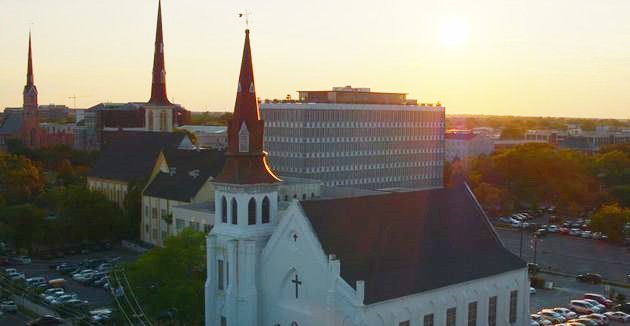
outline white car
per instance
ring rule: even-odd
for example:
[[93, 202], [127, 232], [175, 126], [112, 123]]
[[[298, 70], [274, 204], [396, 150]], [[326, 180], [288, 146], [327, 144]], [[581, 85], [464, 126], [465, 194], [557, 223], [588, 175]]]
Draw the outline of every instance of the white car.
[[584, 301], [590, 304], [595, 308], [593, 312], [594, 313], [601, 313], [605, 312], [606, 308], [605, 306], [601, 304], [597, 301], [592, 299], [582, 299], [582, 301]]
[[566, 320], [562, 315], [550, 309], [545, 309], [537, 313], [541, 316], [541, 317], [552, 322], [554, 324], [560, 323], [564, 323]]
[[9, 279], [14, 280], [22, 279], [24, 280], [25, 278], [25, 274], [23, 273], [14, 272], [16, 273], [11, 273], [7, 275]]
[[630, 315], [626, 313], [619, 311], [615, 312], [607, 312], [603, 314], [605, 315], [611, 320], [623, 322], [623, 323], [630, 322]]
[[552, 233], [556, 233], [560, 231], [560, 228], [556, 225], [549, 225], [547, 229], [548, 232]]
[[58, 288], [52, 288], [44, 290], [40, 295], [41, 298], [45, 298], [54, 294], [55, 293], [59, 292], [63, 293], [64, 291]]
[[546, 326], [554, 324], [549, 320], [545, 319], [541, 316], [537, 314], [533, 314], [531, 315], [530, 316], [531, 320], [533, 320], [537, 322], [539, 326]]
[[65, 294], [60, 296], [51, 302], [52, 305], [60, 305], [65, 303], [73, 299], [77, 299], [77, 295], [75, 294]]
[[570, 304], [569, 305], [569, 309], [577, 313], [582, 313], [587, 314], [594, 313], [594, 307], [589, 303], [583, 300], [571, 300]]
[[8, 301], [4, 301], [0, 302], [0, 310], [2, 310], [4, 312], [8, 312], [13, 313], [17, 312], [17, 306], [14, 301], [6, 300]]
[[568, 320], [572, 319], [577, 318], [578, 315], [574, 312], [566, 308], [558, 307], [557, 308], [553, 308], [552, 310], [560, 314]]
[[581, 237], [586, 238], [592, 238], [592, 232], [590, 231], [583, 231], [581, 235]]
[[535, 288], [530, 286], [530, 295], [534, 295], [536, 294], [536, 290]]
[[590, 319], [595, 321], [600, 325], [608, 325], [609, 322], [608, 317], [602, 314], [592, 313], [594, 314], [580, 316], [579, 318], [581, 318]]
[[59, 291], [45, 297], [44, 300], [45, 302], [49, 304], [56, 300], [58, 298], [66, 294], [65, 293], [64, 291]]

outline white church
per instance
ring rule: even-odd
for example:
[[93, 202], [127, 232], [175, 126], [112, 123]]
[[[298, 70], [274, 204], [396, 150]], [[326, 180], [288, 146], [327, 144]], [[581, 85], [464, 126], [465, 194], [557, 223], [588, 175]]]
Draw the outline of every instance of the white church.
[[288, 208], [278, 215], [278, 187], [280, 180], [269, 167], [263, 147], [264, 123], [261, 119], [255, 90], [249, 35], [247, 31], [233, 119], [228, 124], [228, 146], [224, 168], [214, 180], [215, 225], [207, 237], [207, 280], [205, 286], [205, 325], [210, 326], [320, 326], [406, 326], [529, 325], [529, 283], [526, 263], [505, 248], [467, 185], [462, 182], [455, 186], [438, 189], [326, 200], [293, 201]]

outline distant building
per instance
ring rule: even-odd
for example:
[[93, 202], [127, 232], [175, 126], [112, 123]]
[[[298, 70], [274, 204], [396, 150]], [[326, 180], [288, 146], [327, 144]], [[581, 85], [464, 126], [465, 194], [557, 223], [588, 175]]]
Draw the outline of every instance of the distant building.
[[6, 149], [7, 141], [11, 139], [20, 139], [23, 145], [29, 148], [38, 148], [42, 146], [43, 132], [39, 125], [38, 100], [38, 91], [35, 85], [34, 80], [31, 39], [31, 36], [29, 32], [28, 62], [27, 69], [27, 82], [23, 91], [23, 107], [20, 109], [5, 109], [4, 114], [4, 118], [0, 125], [0, 147]]
[[296, 102], [285, 102], [267, 101], [260, 106], [262, 118], [265, 122], [265, 149], [269, 154], [270, 165], [283, 176], [287, 176], [321, 180], [325, 186], [342, 186], [374, 189], [396, 187], [425, 188], [441, 187], [444, 155], [444, 107], [431, 104], [418, 104], [416, 100], [409, 100], [404, 93], [377, 93], [365, 88], [340, 87], [329, 91], [300, 91], [300, 100]]
[[39, 120], [44, 121], [52, 122], [61, 121], [70, 118], [70, 109], [64, 105], [60, 105], [51, 104], [47, 105], [39, 105]]
[[190, 140], [185, 134], [162, 132], [145, 132], [119, 131], [117, 132], [104, 132], [102, 142], [103, 149], [99, 159], [88, 173], [87, 178], [87, 185], [90, 190], [99, 191], [105, 194], [107, 198], [123, 207], [125, 197], [128, 192], [130, 183], [138, 183], [143, 186], [151, 175], [157, 158], [161, 151], [176, 149], [194, 149]]
[[484, 155], [491, 154], [494, 150], [494, 141], [484, 134], [475, 134], [470, 130], [449, 130], [445, 136], [445, 149], [446, 153], [445, 157], [447, 161], [451, 161], [460, 160], [465, 161], [467, 158], [477, 156], [484, 154]]
[[556, 145], [561, 142], [565, 140], [569, 135], [567, 131], [550, 129], [533, 129], [531, 130], [527, 130], [524, 136], [524, 140], [535, 141], [542, 141], [551, 144]]
[[40, 128], [44, 131], [45, 143], [47, 147], [62, 145], [70, 147], [74, 147], [75, 127], [76, 127], [74, 123], [68, 123], [64, 124], [60, 123], [51, 123], [48, 122], [44, 123], [40, 123]]
[[95, 150], [100, 149], [100, 131], [97, 125], [96, 111], [84, 110], [77, 110], [75, 126], [74, 144], [74, 148], [80, 150]]
[[207, 148], [224, 149], [227, 147], [227, 128], [224, 126], [215, 126], [193, 125], [185, 125], [178, 128], [185, 130], [194, 134], [197, 140], [197, 145], [203, 148]]
[[535, 143], [543, 144], [548, 143], [544, 140], [495, 140], [494, 143], [494, 147], [495, 151], [516, 146], [533, 143]]
[[558, 144], [562, 148], [577, 150], [588, 153], [595, 153], [599, 151], [602, 146], [606, 145], [630, 143], [630, 131], [626, 130], [616, 131], [611, 131], [607, 128], [600, 128], [592, 132], [583, 131], [580, 135], [567, 137], [567, 138]]

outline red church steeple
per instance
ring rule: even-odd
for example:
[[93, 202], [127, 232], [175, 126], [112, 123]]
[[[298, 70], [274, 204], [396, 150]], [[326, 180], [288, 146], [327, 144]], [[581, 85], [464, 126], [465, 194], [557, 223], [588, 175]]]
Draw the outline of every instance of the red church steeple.
[[267, 162], [267, 154], [263, 150], [264, 121], [260, 119], [260, 114], [255, 89], [249, 33], [247, 28], [241, 67], [233, 118], [228, 121], [228, 139], [227, 160], [221, 173], [216, 179], [217, 182], [239, 184], [275, 183], [281, 181], [270, 168]]
[[27, 69], [27, 81], [23, 91], [23, 108], [27, 114], [32, 114], [36, 113], [38, 106], [38, 92], [34, 82], [33, 64], [32, 55], [31, 34], [29, 30], [28, 60]]
[[161, 4], [161, 0], [159, 0], [156, 33], [154, 55], [154, 60], [152, 78], [152, 84], [151, 97], [148, 104], [157, 105], [171, 105], [171, 104], [167, 97], [165, 73], [164, 47], [162, 25]]

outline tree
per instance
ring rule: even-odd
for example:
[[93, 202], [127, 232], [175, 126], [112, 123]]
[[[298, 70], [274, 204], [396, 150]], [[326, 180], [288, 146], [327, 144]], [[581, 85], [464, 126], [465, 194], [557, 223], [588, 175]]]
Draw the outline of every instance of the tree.
[[17, 249], [26, 249], [30, 251], [38, 244], [43, 243], [42, 235], [45, 227], [45, 212], [31, 204], [25, 204], [6, 207], [0, 210], [0, 232], [2, 239], [6, 240]]
[[62, 199], [59, 205], [59, 224], [64, 226], [65, 236], [70, 240], [76, 242], [118, 239], [126, 233], [127, 225], [122, 210], [114, 203], [108, 200], [103, 194], [91, 191], [83, 186], [72, 186], [63, 191]]
[[125, 197], [123, 205], [125, 218], [128, 226], [126, 234], [127, 237], [133, 239], [139, 238], [141, 225], [142, 203], [142, 192], [143, 188], [146, 183], [145, 181], [141, 182], [133, 182], [128, 185], [128, 191]]
[[611, 241], [621, 241], [624, 237], [624, 224], [630, 222], [630, 209], [620, 207], [618, 204], [612, 204], [610, 205], [604, 205], [598, 209], [592, 217], [591, 226], [593, 230], [602, 232], [608, 236]]
[[0, 154], [0, 194], [9, 204], [25, 202], [32, 198], [43, 190], [44, 184], [44, 178], [39, 168], [29, 159], [23, 156]]
[[178, 235], [167, 238], [164, 247], [156, 247], [142, 256], [135, 262], [125, 266], [126, 271], [133, 291], [142, 304], [145, 311], [154, 321], [162, 312], [174, 309], [177, 313], [176, 318], [185, 325], [201, 325], [203, 321], [204, 309], [203, 299], [204, 284], [206, 277], [205, 235], [201, 232], [197, 232], [187, 228]]

